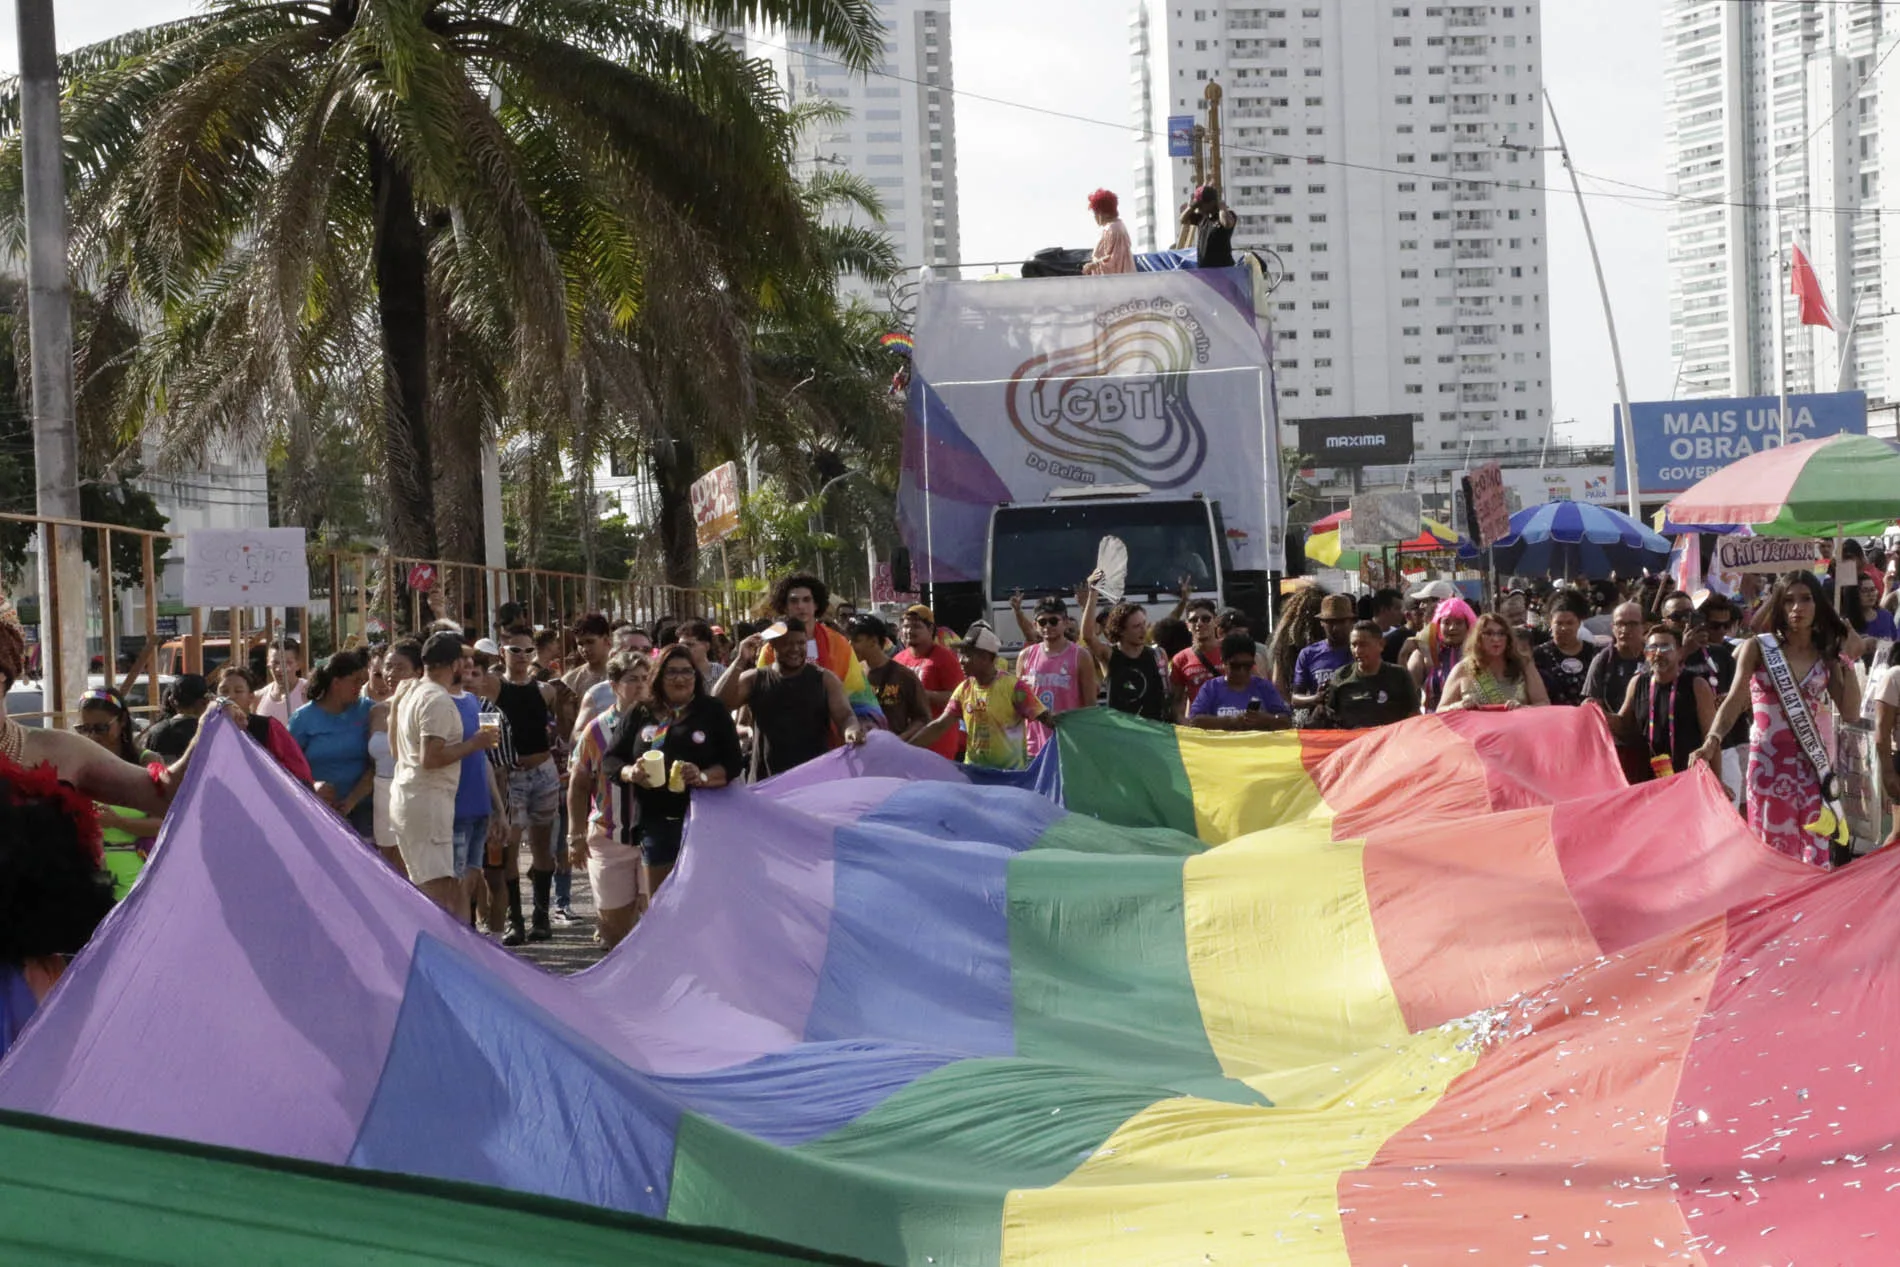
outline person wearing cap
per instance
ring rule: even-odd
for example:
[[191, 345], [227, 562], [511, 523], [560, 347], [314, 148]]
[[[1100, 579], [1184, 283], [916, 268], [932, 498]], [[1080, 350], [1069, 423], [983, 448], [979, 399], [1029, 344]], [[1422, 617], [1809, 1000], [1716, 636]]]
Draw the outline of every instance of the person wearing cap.
[[200, 720], [213, 698], [209, 681], [201, 674], [187, 673], [178, 675], [163, 691], [162, 700], [166, 716], [148, 729], [142, 737], [144, 746], [163, 760], [172, 761], [182, 756], [196, 732]]
[[[1067, 635], [1071, 620], [1065, 603], [1058, 595], [1048, 595], [1035, 608], [1035, 625], [1041, 640], [1023, 650], [1017, 660], [1017, 675], [1026, 687], [1037, 696], [1047, 716], [1095, 705], [1098, 689], [1095, 660]], [[1046, 720], [1031, 721], [1027, 729], [1027, 755], [1032, 761], [1053, 735]]]
[[913, 671], [891, 658], [885, 650], [890, 638], [889, 629], [878, 616], [866, 614], [853, 617], [845, 631], [872, 687], [876, 691], [891, 732], [906, 740], [928, 723], [933, 715], [921, 683]]
[[1040, 701], [1015, 675], [1000, 670], [998, 662], [1002, 641], [987, 623], [978, 621], [969, 628], [959, 649], [965, 676], [939, 716], [910, 740], [918, 746], [929, 746], [961, 721], [968, 735], [964, 759], [967, 764], [993, 769], [1023, 769], [1027, 764], [1026, 723], [1040, 719], [1046, 710]]
[[1130, 235], [1119, 216], [1119, 196], [1106, 189], [1098, 189], [1089, 196], [1087, 206], [1102, 231], [1090, 260], [1082, 266], [1084, 275], [1132, 274], [1136, 271]]
[[431, 635], [422, 650], [423, 677], [405, 683], [395, 694], [391, 738], [396, 770], [391, 789], [391, 821], [410, 880], [428, 897], [459, 920], [467, 919], [466, 890], [457, 873], [454, 829], [455, 803], [463, 758], [492, 748], [499, 739], [495, 731], [483, 728], [465, 741], [463, 719], [450, 693], [463, 661], [462, 635], [442, 632]]
[[1325, 637], [1301, 649], [1294, 666], [1292, 706], [1297, 710], [1311, 710], [1323, 702], [1326, 687], [1332, 676], [1353, 662], [1349, 636], [1357, 617], [1352, 598], [1343, 594], [1329, 594], [1321, 600], [1319, 618]]
[[[902, 617], [900, 632], [904, 646], [893, 658], [896, 663], [910, 669], [917, 677], [924, 691], [930, 718], [938, 715], [949, 702], [954, 690], [965, 678], [958, 655], [938, 641], [938, 629], [933, 609], [919, 602], [907, 608]], [[958, 758], [962, 737], [956, 728], [945, 731], [930, 748], [950, 761]]]
[[[714, 693], [731, 713], [750, 707], [754, 732], [753, 775], [755, 779], [781, 774], [825, 753], [833, 746], [830, 737], [834, 727], [847, 745], [863, 744], [865, 735], [838, 676], [807, 659], [807, 627], [801, 618], [788, 617], [743, 641]], [[755, 668], [745, 667], [771, 651], [771, 660]]]

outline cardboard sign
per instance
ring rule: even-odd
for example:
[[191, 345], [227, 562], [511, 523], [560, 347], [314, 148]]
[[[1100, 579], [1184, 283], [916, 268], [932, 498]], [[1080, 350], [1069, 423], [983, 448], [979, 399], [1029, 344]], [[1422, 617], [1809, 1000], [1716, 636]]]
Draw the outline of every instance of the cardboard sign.
[[1356, 550], [1373, 549], [1402, 544], [1420, 535], [1423, 521], [1421, 496], [1416, 492], [1386, 491], [1357, 495], [1350, 500], [1350, 517], [1341, 526], [1343, 546]]
[[436, 578], [436, 570], [431, 564], [417, 563], [409, 571], [407, 580], [409, 589], [425, 593], [432, 589]]
[[914, 592], [900, 592], [895, 589], [892, 566], [889, 562], [878, 562], [873, 572], [872, 601], [876, 604], [908, 604], [918, 602], [918, 595]]
[[1821, 558], [1821, 543], [1813, 539], [1724, 535], [1717, 538], [1713, 569], [1728, 573], [1778, 574], [1797, 569], [1811, 570]]
[[185, 536], [184, 602], [191, 607], [301, 607], [309, 604], [309, 579], [304, 528], [282, 528], [190, 531]]
[[690, 497], [696, 529], [697, 544], [702, 548], [719, 542], [738, 530], [740, 519], [740, 502], [736, 462], [728, 462], [696, 480], [690, 488]]
[[1472, 535], [1479, 545], [1487, 547], [1508, 533], [1510, 514], [1500, 466], [1494, 461], [1473, 470], [1465, 479], [1471, 501]]

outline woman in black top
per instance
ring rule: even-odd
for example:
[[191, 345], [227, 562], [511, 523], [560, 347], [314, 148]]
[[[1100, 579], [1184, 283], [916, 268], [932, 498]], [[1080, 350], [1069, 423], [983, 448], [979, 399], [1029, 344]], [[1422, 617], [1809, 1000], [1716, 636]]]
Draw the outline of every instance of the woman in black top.
[[[640, 812], [639, 833], [648, 894], [653, 895], [677, 862], [692, 790], [722, 788], [741, 774], [743, 762], [737, 729], [728, 710], [708, 693], [688, 647], [676, 644], [665, 649], [656, 660], [649, 703], [632, 711], [619, 722], [611, 749], [601, 763], [603, 776], [634, 785]], [[650, 751], [658, 751], [665, 757], [665, 772], [657, 782], [649, 777], [649, 763], [642, 759]]]

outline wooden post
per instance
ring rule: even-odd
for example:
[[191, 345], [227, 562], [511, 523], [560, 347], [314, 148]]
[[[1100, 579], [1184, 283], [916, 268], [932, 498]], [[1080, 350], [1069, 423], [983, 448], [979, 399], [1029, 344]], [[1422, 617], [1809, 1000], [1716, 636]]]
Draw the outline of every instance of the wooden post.
[[329, 602], [331, 645], [332, 652], [342, 649], [344, 643], [342, 625], [341, 567], [338, 552], [333, 549], [328, 552], [330, 567]]
[[152, 654], [148, 664], [148, 699], [157, 699], [159, 692], [159, 647], [157, 629], [157, 593], [154, 537], [146, 533], [142, 538], [142, 574], [144, 590], [145, 641]]
[[[42, 670], [52, 689], [49, 696], [43, 700], [43, 710], [49, 714], [48, 725], [57, 728], [66, 722], [68, 712], [83, 687], [83, 680], [78, 688], [66, 681], [67, 662], [62, 644], [62, 634], [59, 570], [42, 566], [41, 575], [43, 580], [50, 578], [53, 583], [41, 586], [39, 631]], [[43, 548], [48, 558], [57, 558], [59, 525], [48, 520], [40, 524], [43, 534]]]
[[360, 553], [355, 556], [357, 578], [359, 627], [367, 640], [369, 632], [369, 555]]
[[101, 648], [103, 680], [109, 685], [115, 682], [118, 674], [116, 593], [113, 584], [110, 528], [102, 527], [97, 530], [100, 560], [98, 568], [99, 601], [102, 626]]
[[385, 550], [382, 554], [382, 580], [385, 592], [385, 614], [386, 630], [392, 642], [396, 636], [396, 617], [395, 596], [396, 592], [393, 555]]
[[189, 612], [190, 630], [186, 637], [185, 660], [187, 671], [200, 674], [204, 673], [203, 646], [206, 619], [203, 607], [192, 607]]

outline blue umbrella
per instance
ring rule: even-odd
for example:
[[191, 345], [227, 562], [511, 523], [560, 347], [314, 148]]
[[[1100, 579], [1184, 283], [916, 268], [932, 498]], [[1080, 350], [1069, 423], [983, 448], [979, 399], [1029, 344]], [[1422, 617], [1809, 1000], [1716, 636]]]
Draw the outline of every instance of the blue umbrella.
[[[1606, 507], [1570, 501], [1555, 501], [1524, 508], [1510, 518], [1510, 531], [1495, 543], [1496, 560], [1500, 573], [1522, 575], [1607, 577], [1613, 572], [1625, 576], [1666, 566], [1671, 548], [1668, 540], [1628, 516]], [[1466, 541], [1459, 553], [1467, 559], [1481, 558], [1483, 552]]]

